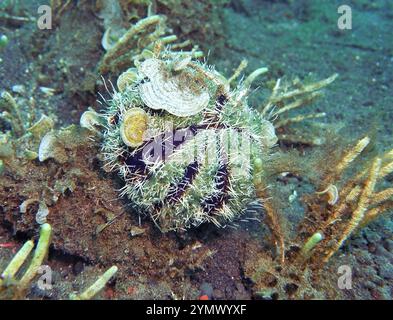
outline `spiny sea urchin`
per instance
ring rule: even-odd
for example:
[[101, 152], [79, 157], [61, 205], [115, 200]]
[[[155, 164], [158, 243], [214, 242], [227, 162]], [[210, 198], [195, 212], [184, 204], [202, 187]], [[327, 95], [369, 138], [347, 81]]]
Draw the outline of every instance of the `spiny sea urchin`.
[[247, 104], [247, 88], [240, 86], [234, 91], [230, 91], [228, 81], [214, 69], [176, 53], [166, 51], [158, 56], [146, 59], [135, 68], [128, 70], [119, 77], [118, 86], [119, 92], [115, 92], [108, 105], [105, 115], [107, 122], [103, 145], [103, 152], [107, 170], [118, 171], [126, 183], [121, 193], [127, 196], [141, 211], [150, 214], [157, 225], [162, 231], [185, 229], [206, 222], [212, 222], [218, 226], [224, 225], [243, 213], [249, 205], [255, 201], [255, 190], [252, 182], [254, 161], [259, 162], [267, 157], [270, 149], [277, 141], [273, 125], [257, 112], [250, 109]]

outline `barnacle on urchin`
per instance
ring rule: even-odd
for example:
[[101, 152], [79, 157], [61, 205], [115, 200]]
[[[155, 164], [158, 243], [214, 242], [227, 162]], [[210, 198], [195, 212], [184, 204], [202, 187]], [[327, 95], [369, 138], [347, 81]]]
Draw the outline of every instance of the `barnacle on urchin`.
[[224, 225], [243, 213], [256, 197], [253, 182], [253, 159], [265, 160], [269, 154], [269, 150], [277, 141], [273, 125], [257, 112], [248, 107], [245, 93], [249, 88], [240, 87], [231, 93], [228, 81], [216, 71], [205, 65], [173, 52], [166, 51], [153, 58], [149, 58], [137, 65], [136, 80], [115, 92], [106, 111], [107, 129], [104, 135], [103, 151], [107, 170], [118, 171], [126, 183], [122, 191], [141, 210], [149, 214], [162, 231], [177, 230], [199, 225], [204, 222], [211, 222], [219, 226]]
[[137, 78], [137, 74], [134, 69], [135, 68], [130, 68], [130, 69], [120, 75], [117, 80], [117, 86], [119, 91], [122, 92], [126, 89], [127, 86], [131, 85], [135, 82]]

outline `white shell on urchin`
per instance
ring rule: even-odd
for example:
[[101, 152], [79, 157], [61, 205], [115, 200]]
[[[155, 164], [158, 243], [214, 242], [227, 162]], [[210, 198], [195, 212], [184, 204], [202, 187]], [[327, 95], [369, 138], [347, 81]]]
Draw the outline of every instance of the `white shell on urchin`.
[[102, 125], [102, 115], [101, 117], [98, 113], [91, 109], [89, 109], [83, 113], [80, 119], [80, 126], [87, 129], [91, 131], [96, 131], [96, 127]]
[[197, 93], [191, 90], [185, 83], [180, 83], [185, 80], [176, 75], [169, 74], [165, 69], [165, 63], [160, 60], [152, 58], [145, 61], [140, 66], [139, 71], [150, 80], [149, 81], [140, 85], [139, 88], [142, 101], [149, 107], [155, 110], [165, 110], [171, 114], [181, 117], [191, 116], [197, 114], [208, 106], [210, 98], [208, 90], [205, 88], [200, 88], [199, 92]]
[[133, 84], [137, 81], [137, 72], [135, 68], [131, 68], [124, 72], [118, 77], [117, 82], [117, 86], [119, 91], [122, 92], [129, 86]]

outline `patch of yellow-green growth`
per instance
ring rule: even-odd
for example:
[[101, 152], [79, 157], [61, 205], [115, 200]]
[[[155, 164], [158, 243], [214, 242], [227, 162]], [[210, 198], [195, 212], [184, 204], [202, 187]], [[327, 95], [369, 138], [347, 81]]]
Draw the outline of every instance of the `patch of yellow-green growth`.
[[5, 91], [0, 94], [0, 108], [3, 108], [5, 111], [2, 116], [4, 118], [11, 124], [13, 134], [18, 137], [23, 135], [25, 131], [22, 118], [20, 112], [19, 107], [14, 99], [11, 94]]
[[316, 246], [317, 244], [323, 240], [323, 234], [320, 232], [316, 232], [307, 240], [303, 247], [301, 251], [303, 256], [308, 256], [312, 249], [313, 250]]
[[[314, 113], [303, 115], [299, 115], [294, 117], [290, 116], [286, 116], [288, 113], [311, 104], [313, 102], [322, 95], [322, 89], [332, 83], [339, 76], [335, 74], [323, 80], [305, 85], [295, 81], [291, 84], [285, 83], [284, 85], [280, 79], [277, 80], [269, 98], [265, 104], [261, 108], [261, 114], [266, 117], [271, 118], [278, 118], [274, 125], [276, 129], [284, 127], [294, 123], [298, 123], [308, 119], [320, 118], [325, 116], [325, 113]], [[299, 134], [279, 134], [278, 137], [280, 141], [285, 141], [291, 143], [297, 143], [309, 145], [321, 145], [322, 140], [318, 138], [305, 136], [303, 132]], [[291, 87], [295, 87], [295, 89], [290, 89]]]
[[72, 294], [69, 299], [76, 300], [89, 300], [93, 298], [102, 290], [112, 277], [116, 274], [118, 270], [118, 266], [113, 266], [105, 272], [97, 281], [82, 293], [78, 295]]
[[232, 76], [228, 79], [228, 83], [230, 84], [239, 77], [243, 70], [247, 67], [248, 63], [249, 62], [245, 59], [241, 61], [241, 62], [234, 72]]
[[255, 172], [257, 172], [257, 173], [262, 171], [263, 167], [263, 162], [261, 158], [258, 157], [253, 160], [254, 168]]
[[313, 83], [305, 85], [298, 89], [294, 89], [294, 90], [283, 93], [280, 95], [278, 95], [272, 99], [271, 98], [271, 102], [275, 103], [288, 99], [297, 97], [308, 93], [315, 92], [319, 90], [332, 83], [338, 76], [338, 74], [335, 74], [325, 79], [318, 82]]
[[257, 69], [250, 74], [245, 80], [244, 82], [244, 86], [247, 88], [250, 88], [252, 84], [256, 79], [258, 77], [268, 72], [268, 68], [262, 67], [264, 68], [261, 68]]
[[347, 168], [352, 161], [358, 157], [360, 153], [362, 153], [364, 149], [368, 146], [370, 142], [370, 138], [366, 136], [362, 139], [351, 149], [350, 149], [337, 166], [335, 170], [336, 170], [336, 176], [340, 176], [343, 171]]
[[51, 238], [51, 226], [48, 224], [42, 224], [40, 231], [40, 235], [34, 254], [26, 271], [20, 280], [16, 279], [15, 277], [19, 270], [28, 258], [34, 246], [34, 242], [30, 240], [25, 243], [8, 265], [1, 275], [0, 282], [0, 299], [4, 298], [11, 299], [18, 299], [23, 297], [35, 276], [36, 276], [39, 269], [47, 255]]
[[26, 149], [23, 153], [24, 158], [28, 160], [34, 160], [38, 158], [38, 154], [37, 152]]
[[303, 115], [296, 116], [291, 118], [285, 119], [278, 121], [274, 124], [275, 128], [281, 128], [293, 123], [297, 123], [302, 122], [309, 119], [313, 119], [326, 117], [326, 113], [322, 112], [324, 113], [319, 113]]
[[[34, 246], [34, 242], [30, 240], [25, 243], [16, 254], [1, 274], [0, 279], [0, 299], [4, 298], [11, 299], [19, 299], [23, 298], [28, 288], [31, 284], [48, 253], [49, 247], [51, 241], [52, 227], [46, 223], [41, 226], [40, 235], [34, 254], [26, 271], [20, 280], [14, 278], [28, 258]], [[102, 290], [110, 279], [115, 275], [118, 270], [117, 266], [113, 266], [108, 270], [91, 286], [80, 295], [71, 295], [70, 298], [74, 300], [85, 300], [92, 299], [98, 292]]]

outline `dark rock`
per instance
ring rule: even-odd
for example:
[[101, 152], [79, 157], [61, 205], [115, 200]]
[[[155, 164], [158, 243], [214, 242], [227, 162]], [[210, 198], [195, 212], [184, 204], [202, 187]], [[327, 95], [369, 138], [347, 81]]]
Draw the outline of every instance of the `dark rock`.
[[374, 243], [369, 243], [368, 246], [368, 251], [371, 253], [375, 253], [377, 247], [376, 246]]
[[393, 254], [391, 253], [387, 250], [381, 245], [379, 245], [376, 249], [375, 253], [379, 256], [386, 258], [390, 263], [393, 263]]
[[393, 265], [388, 263], [389, 264], [384, 264], [379, 266], [379, 270], [378, 274], [383, 278], [389, 280], [393, 279]]
[[352, 246], [364, 249], [367, 249], [367, 239], [361, 236], [357, 237], [355, 237], [351, 240], [351, 244]]
[[393, 240], [388, 239], [384, 241], [384, 245], [385, 249], [392, 253], [393, 253]]
[[381, 240], [381, 236], [378, 233], [373, 231], [369, 229], [365, 230], [365, 235], [369, 243], [377, 243]]

